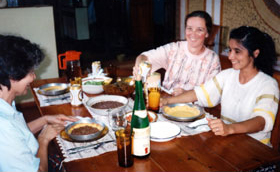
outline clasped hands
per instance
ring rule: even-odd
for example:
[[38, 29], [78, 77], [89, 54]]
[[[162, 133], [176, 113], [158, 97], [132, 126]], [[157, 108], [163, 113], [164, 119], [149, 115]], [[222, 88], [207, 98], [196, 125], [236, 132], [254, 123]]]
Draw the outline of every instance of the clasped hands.
[[67, 122], [65, 121], [69, 121], [74, 122], [78, 120], [78, 119], [74, 117], [68, 116], [61, 114], [57, 115], [48, 115], [41, 118], [44, 118], [44, 124], [42, 129], [38, 137], [38, 139], [44, 140], [44, 141], [48, 142], [52, 140], [54, 138], [64, 129]]

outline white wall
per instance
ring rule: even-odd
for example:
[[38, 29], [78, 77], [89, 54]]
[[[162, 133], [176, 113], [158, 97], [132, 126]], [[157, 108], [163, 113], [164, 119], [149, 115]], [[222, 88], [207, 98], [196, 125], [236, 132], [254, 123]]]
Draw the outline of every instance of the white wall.
[[[10, 34], [24, 37], [32, 42], [39, 44], [43, 50], [46, 56], [44, 60], [41, 64], [39, 68], [36, 72], [37, 76], [37, 79], [41, 79], [58, 77], [57, 53], [55, 37], [54, 21], [53, 12], [53, 8], [49, 6], [44, 7], [35, 7], [13, 8], [8, 8], [0, 9], [0, 24], [1, 22], [0, 30], [0, 34]], [[30, 91], [28, 95], [17, 98], [16, 101], [18, 102], [33, 101], [32, 96]]]

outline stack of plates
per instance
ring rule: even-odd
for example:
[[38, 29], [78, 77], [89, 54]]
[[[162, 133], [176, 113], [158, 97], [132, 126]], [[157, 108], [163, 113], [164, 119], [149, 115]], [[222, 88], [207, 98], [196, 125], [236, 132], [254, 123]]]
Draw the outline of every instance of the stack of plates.
[[163, 142], [168, 141], [173, 139], [180, 134], [181, 130], [178, 126], [172, 123], [168, 122], [153, 122], [155, 123], [150, 123], [151, 127], [151, 140], [157, 142]]

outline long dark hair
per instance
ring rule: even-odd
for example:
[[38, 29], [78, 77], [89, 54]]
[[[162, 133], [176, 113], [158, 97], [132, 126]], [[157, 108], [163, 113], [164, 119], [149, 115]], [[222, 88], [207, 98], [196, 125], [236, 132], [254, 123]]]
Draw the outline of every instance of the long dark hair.
[[0, 35], [0, 90], [2, 90], [1, 85], [6, 86], [10, 91], [11, 85], [10, 80], [14, 80], [18, 81], [22, 79], [37, 66], [38, 66], [40, 62], [44, 59], [44, 56], [41, 50], [38, 45], [35, 44], [30, 42], [30, 41], [20, 37], [7, 35]]
[[250, 56], [254, 57], [254, 54], [253, 54], [255, 50], [259, 49], [260, 53], [259, 54], [256, 58], [254, 58], [254, 66], [259, 70], [260, 70], [269, 75], [272, 76], [274, 71], [273, 67], [277, 59], [276, 56], [275, 44], [271, 36], [266, 33], [265, 33], [254, 27], [246, 26], [241, 26], [241, 27], [233, 29], [230, 34], [230, 39], [234, 39], [236, 40], [244, 46], [248, 51]]
[[210, 34], [212, 30], [212, 19], [211, 17], [207, 12], [203, 11], [193, 11], [193, 12], [187, 15], [185, 19], [185, 26], [186, 28], [187, 21], [189, 18], [194, 17], [199, 17], [204, 19], [205, 21], [208, 34], [210, 35]]

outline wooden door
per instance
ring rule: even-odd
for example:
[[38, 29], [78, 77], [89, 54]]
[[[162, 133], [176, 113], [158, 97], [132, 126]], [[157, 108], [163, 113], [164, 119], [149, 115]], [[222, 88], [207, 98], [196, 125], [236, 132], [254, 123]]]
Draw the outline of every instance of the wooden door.
[[150, 49], [153, 45], [154, 41], [153, 20], [152, 7], [152, 0], [130, 0], [130, 27], [131, 25], [130, 39], [132, 43], [132, 47], [131, 48], [135, 51], [141, 51]]

